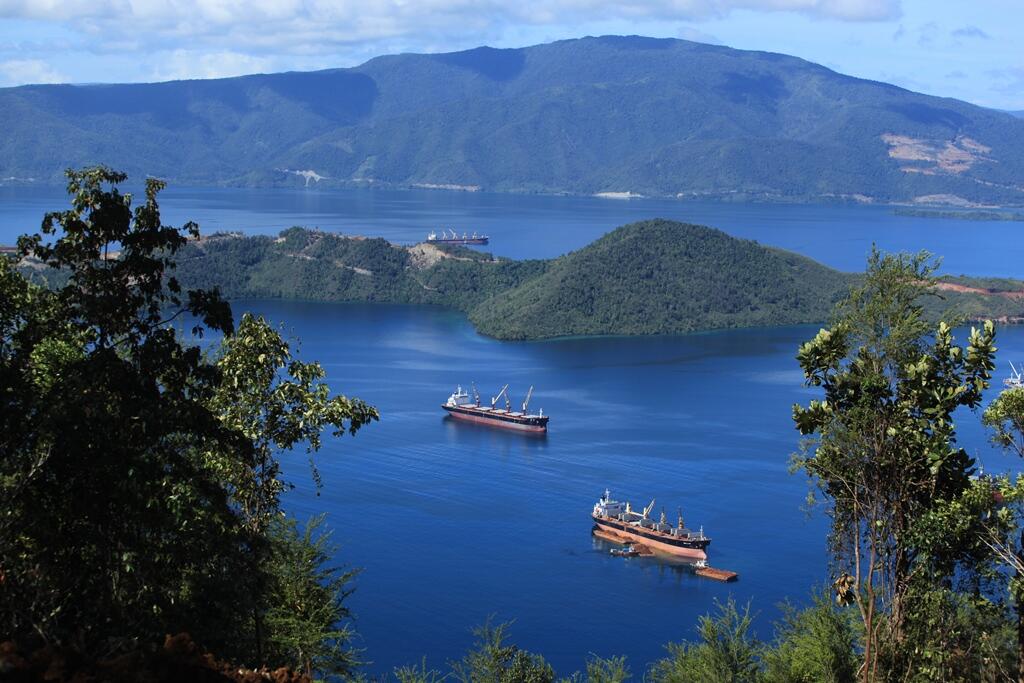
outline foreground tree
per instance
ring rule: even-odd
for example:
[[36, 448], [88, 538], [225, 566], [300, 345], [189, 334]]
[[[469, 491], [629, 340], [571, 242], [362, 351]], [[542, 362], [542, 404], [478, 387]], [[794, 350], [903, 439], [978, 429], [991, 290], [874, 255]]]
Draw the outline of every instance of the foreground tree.
[[809, 476], [826, 501], [832, 521], [830, 544], [836, 564], [838, 600], [856, 605], [862, 621], [864, 660], [859, 675], [865, 682], [907, 676], [922, 659], [919, 642], [908, 642], [907, 633], [914, 615], [909, 607], [933, 589], [941, 589], [959, 576], [958, 569], [970, 571], [977, 563], [957, 564], [978, 546], [948, 543], [941, 530], [923, 534], [922, 525], [931, 512], [960, 497], [969, 489], [975, 463], [957, 446], [953, 414], [960, 407], [977, 408], [993, 368], [994, 328], [991, 322], [971, 331], [966, 349], [954, 345], [950, 326], [943, 322], [932, 332], [924, 316], [920, 300], [932, 289], [934, 268], [926, 254], [889, 256], [872, 253], [865, 280], [838, 309], [835, 323], [801, 346], [797, 357], [809, 385], [822, 388], [824, 397], [793, 409], [793, 417], [801, 434], [814, 437], [794, 463]]
[[[331, 396], [319, 365], [290, 360], [288, 345], [263, 321], [247, 317], [234, 335], [230, 309], [215, 291], [183, 291], [173, 276], [175, 252], [199, 232], [192, 223], [179, 230], [162, 225], [156, 198], [163, 183], [148, 179], [143, 204], [132, 209], [132, 197], [117, 190], [125, 176], [101, 167], [68, 173], [71, 210], [46, 215], [39, 235], [19, 239], [20, 255], [34, 272], [48, 272], [49, 289], [33, 285], [6, 259], [0, 259], [0, 639], [13, 638], [26, 648], [47, 644], [98, 657], [156, 642], [166, 634], [188, 631], [199, 644], [243, 663], [263, 662], [263, 648], [269, 641], [275, 663], [347, 672], [351, 663], [342, 604], [349, 575], [330, 571], [324, 538], [281, 521], [278, 452], [305, 442], [311, 452], [319, 447], [321, 431], [329, 426], [353, 433], [377, 413], [359, 400]], [[225, 335], [224, 351], [212, 360], [182, 341], [170, 323], [183, 315], [196, 320], [195, 335], [209, 328]], [[273, 624], [268, 638], [259, 628], [267, 620]]]
[[67, 284], [54, 291], [29, 285], [5, 259], [0, 265], [0, 401], [0, 576], [0, 622], [5, 633], [34, 635], [43, 641], [87, 647], [115, 647], [118, 640], [162, 636], [166, 631], [192, 628], [195, 614], [231, 613], [233, 577], [241, 567], [235, 547], [246, 542], [221, 484], [198, 455], [200, 446], [241, 453], [253, 450], [251, 444], [226, 428], [206, 406], [217, 386], [217, 370], [203, 361], [198, 349], [182, 347], [166, 321], [187, 312], [207, 326], [228, 334], [232, 328], [229, 308], [212, 292], [182, 292], [171, 274], [173, 256], [196, 227], [180, 231], [162, 225], [155, 197], [163, 183], [147, 180], [145, 201], [132, 211], [132, 199], [115, 188], [126, 176], [101, 168], [69, 173], [70, 210], [46, 215], [40, 235], [19, 239], [20, 252], [65, 275]]

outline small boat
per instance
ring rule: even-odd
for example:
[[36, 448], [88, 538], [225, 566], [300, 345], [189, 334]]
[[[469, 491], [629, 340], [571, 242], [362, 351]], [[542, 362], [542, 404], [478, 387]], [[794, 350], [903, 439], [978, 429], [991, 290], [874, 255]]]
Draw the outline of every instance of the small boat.
[[632, 546], [627, 546], [621, 549], [614, 548], [609, 551], [612, 556], [621, 557], [635, 557], [640, 555], [640, 552]]

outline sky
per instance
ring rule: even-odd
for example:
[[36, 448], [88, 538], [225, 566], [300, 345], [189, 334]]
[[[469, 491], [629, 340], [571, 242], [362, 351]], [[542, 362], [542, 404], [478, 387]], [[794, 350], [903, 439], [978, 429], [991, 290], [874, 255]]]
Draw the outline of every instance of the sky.
[[682, 38], [746, 49], [779, 52], [798, 56], [850, 75], [884, 81], [929, 94], [953, 97], [993, 108], [1024, 111], [1024, 0], [542, 0], [97, 0], [0, 0], [0, 87], [34, 83], [142, 82], [354, 66], [375, 56], [400, 52], [445, 52], [481, 46], [518, 47], [587, 35], [628, 34]]

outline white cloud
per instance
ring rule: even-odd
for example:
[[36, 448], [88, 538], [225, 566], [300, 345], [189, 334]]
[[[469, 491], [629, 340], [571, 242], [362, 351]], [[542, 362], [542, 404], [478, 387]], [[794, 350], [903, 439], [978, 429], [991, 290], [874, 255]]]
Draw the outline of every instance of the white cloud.
[[36, 59], [13, 59], [0, 62], [0, 86], [4, 87], [28, 84], [57, 83], [66, 82], [66, 78], [45, 61]]
[[494, 33], [510, 27], [605, 21], [696, 21], [721, 18], [737, 10], [764, 12], [794, 12], [820, 19], [847, 21], [887, 20], [901, 15], [900, 0], [558, 0], [514, 2], [499, 0], [109, 0], [0, 0], [0, 17], [50, 22], [87, 34], [102, 42], [129, 43], [141, 40], [152, 48], [151, 38], [163, 42], [159, 47], [193, 49], [202, 46], [246, 52], [270, 49], [298, 54], [319, 50], [327, 46], [347, 45], [413, 36], [463, 36], [467, 33]]
[[230, 51], [202, 52], [183, 50], [175, 50], [156, 60], [157, 64], [151, 75], [152, 80], [159, 81], [190, 79], [199, 79], [220, 78], [272, 71], [274, 63], [269, 59]]

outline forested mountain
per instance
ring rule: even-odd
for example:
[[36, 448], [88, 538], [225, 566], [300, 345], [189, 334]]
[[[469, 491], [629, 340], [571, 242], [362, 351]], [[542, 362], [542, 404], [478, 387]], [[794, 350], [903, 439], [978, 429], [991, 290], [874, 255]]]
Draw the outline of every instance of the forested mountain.
[[294, 183], [447, 186], [499, 191], [591, 193], [628, 192], [664, 196], [712, 196], [803, 200], [835, 196], [895, 200], [926, 199], [1023, 204], [1024, 196], [1024, 120], [955, 100], [921, 95], [894, 86], [845, 76], [798, 58], [670, 39], [605, 36], [513, 49], [482, 48], [449, 54], [408, 54], [380, 57], [352, 69], [133, 85], [45, 85], [0, 89], [0, 178], [56, 182], [65, 167], [102, 162], [138, 175], [157, 175], [182, 183], [265, 185]]
[[[338, 302], [379, 302], [441, 305], [464, 312], [482, 333], [498, 338], [524, 340], [576, 335], [640, 335], [681, 333], [699, 330], [821, 322], [854, 281], [853, 276], [836, 271], [805, 257], [730, 236], [711, 228], [657, 219], [623, 226], [584, 248], [553, 260], [510, 261], [467, 249], [430, 245], [398, 246], [379, 238], [350, 237], [299, 228], [288, 229], [277, 237], [222, 234], [191, 242], [178, 253], [177, 277], [186, 288], [218, 288], [229, 298], [276, 298]], [[960, 278], [945, 282], [940, 292], [944, 299], [933, 301], [932, 314], [953, 306], [969, 318], [992, 317], [1018, 321], [1024, 316], [1024, 282]], [[44, 272], [27, 262], [21, 271], [38, 282]]]

